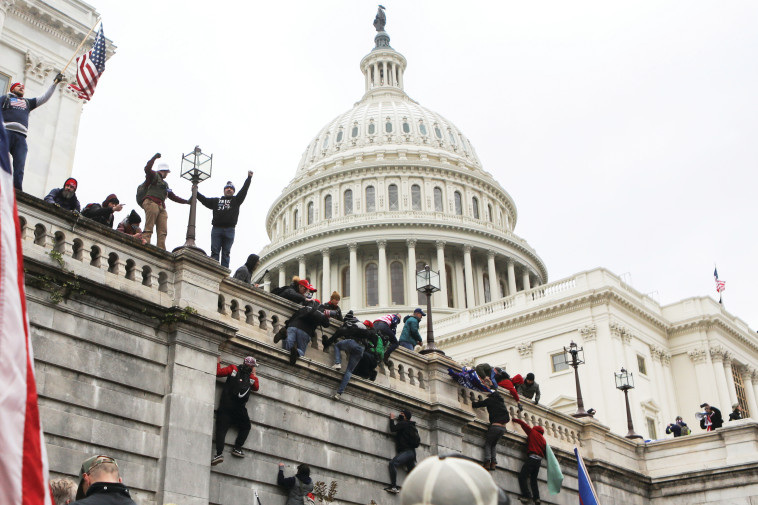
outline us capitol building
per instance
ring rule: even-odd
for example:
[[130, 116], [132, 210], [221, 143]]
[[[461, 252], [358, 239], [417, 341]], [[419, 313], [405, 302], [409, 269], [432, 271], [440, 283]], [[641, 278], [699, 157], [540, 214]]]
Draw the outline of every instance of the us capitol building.
[[623, 367], [634, 374], [635, 388], [629, 391], [634, 426], [647, 439], [665, 438], [664, 427], [679, 415], [699, 432], [695, 413], [704, 401], [720, 408], [725, 418], [737, 402], [749, 416], [758, 412], [758, 340], [749, 326], [708, 297], [691, 298], [665, 306], [642, 294], [605, 269], [599, 268], [549, 283], [546, 265], [524, 239], [514, 233], [518, 215], [513, 198], [484, 168], [470, 140], [451, 122], [410, 98], [404, 91], [405, 57], [390, 46], [390, 38], [381, 25], [375, 37], [375, 47], [359, 62], [364, 78], [364, 96], [351, 109], [328, 122], [305, 148], [294, 178], [272, 205], [265, 221], [271, 243], [260, 252], [262, 261], [255, 278], [266, 272], [267, 289], [288, 284], [294, 275], [310, 279], [324, 299], [334, 290], [341, 292], [343, 311], [353, 309], [360, 319], [391, 313], [405, 314], [426, 303], [425, 295], [416, 292], [416, 272], [428, 265], [440, 274], [440, 292], [432, 295], [435, 337], [440, 348], [459, 361], [471, 365], [482, 362], [503, 366], [512, 374], [534, 372], [542, 390], [542, 404], [568, 414], [577, 411], [574, 373], [564, 360], [564, 348], [574, 341], [583, 349], [585, 364], [579, 367], [586, 407], [597, 409], [597, 418], [618, 433], [626, 432], [625, 396], [615, 388], [614, 374]]

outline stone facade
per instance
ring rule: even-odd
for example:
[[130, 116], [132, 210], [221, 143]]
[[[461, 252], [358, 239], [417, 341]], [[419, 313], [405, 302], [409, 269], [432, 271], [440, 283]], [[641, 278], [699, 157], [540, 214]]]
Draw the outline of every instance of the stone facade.
[[[387, 482], [387, 462], [395, 450], [388, 432], [388, 412], [409, 406], [418, 422], [422, 439], [419, 457], [453, 451], [480, 458], [487, 413], [470, 408], [476, 393], [461, 389], [445, 372], [456, 363], [440, 356], [426, 356], [399, 349], [374, 383], [354, 377], [340, 403], [331, 399], [341, 375], [330, 369], [333, 357], [323, 352], [315, 338], [306, 360], [293, 367], [287, 363], [287, 353], [273, 342], [274, 333], [295, 307], [289, 302], [229, 278], [218, 264], [189, 250], [169, 254], [22, 194], [19, 202], [37, 383], [52, 475], [74, 476], [82, 460], [94, 453], [109, 453], [119, 460], [125, 480], [140, 504], [213, 504], [252, 503], [255, 488], [265, 504], [284, 500], [275, 484], [278, 461], [286, 462], [289, 474], [298, 461], [312, 465], [314, 480], [338, 481], [338, 503], [399, 503], [381, 489]], [[527, 405], [522, 417], [543, 426], [566, 474], [562, 494], [550, 496], [543, 484], [543, 503], [576, 504], [576, 465], [571, 451], [579, 446], [603, 503], [633, 504], [749, 503], [758, 497], [758, 425], [750, 420], [733, 423], [723, 430], [649, 444], [625, 440], [594, 419], [579, 420], [543, 406]], [[221, 354], [225, 362], [237, 363], [249, 353], [260, 361], [261, 389], [248, 404], [254, 426], [246, 445], [247, 459], [230, 458], [217, 467], [210, 466], [214, 410], [222, 383], [214, 378], [215, 356]], [[513, 496], [517, 494], [516, 474], [524, 457], [524, 436], [511, 431], [500, 444], [501, 464], [493, 478]], [[519, 415], [511, 403], [511, 415]]]

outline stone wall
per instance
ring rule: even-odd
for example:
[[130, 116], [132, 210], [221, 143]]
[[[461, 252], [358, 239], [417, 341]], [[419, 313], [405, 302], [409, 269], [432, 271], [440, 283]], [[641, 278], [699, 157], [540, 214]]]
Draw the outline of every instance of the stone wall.
[[[286, 352], [272, 341], [274, 333], [295, 308], [291, 303], [227, 277], [228, 270], [189, 250], [170, 255], [88, 221], [24, 195], [20, 197], [28, 302], [41, 407], [52, 476], [75, 475], [83, 459], [101, 452], [118, 458], [125, 481], [140, 505], [252, 503], [254, 488], [265, 505], [283, 502], [283, 493], [276, 485], [277, 462], [285, 462], [289, 476], [298, 462], [310, 463], [314, 480], [337, 481], [339, 504], [399, 503], [399, 499], [382, 491], [388, 480], [387, 463], [395, 451], [388, 429], [388, 414], [406, 406], [413, 411], [423, 440], [418, 457], [455, 451], [479, 459], [486, 428], [486, 412], [470, 408], [476, 393], [461, 389], [445, 372], [456, 363], [435, 355], [424, 356], [399, 349], [374, 383], [354, 377], [340, 403], [331, 398], [342, 375], [330, 369], [334, 357], [322, 351], [319, 339], [315, 339], [306, 359], [291, 367]], [[717, 432], [646, 444], [626, 440], [592, 419], [579, 420], [527, 402], [522, 418], [543, 426], [565, 472], [564, 489], [557, 497], [548, 495], [541, 470], [543, 503], [577, 503], [574, 446], [579, 446], [603, 503], [645, 504], [714, 503], [728, 495], [733, 503], [749, 503], [758, 485], [758, 426], [750, 420]], [[254, 425], [245, 447], [246, 459], [227, 457], [222, 465], [211, 467], [214, 410], [222, 383], [215, 378], [216, 355], [226, 363], [238, 363], [248, 353], [258, 358], [261, 388], [247, 404]], [[501, 443], [496, 481], [514, 497], [518, 494], [516, 476], [524, 456], [524, 437], [512, 427]], [[226, 441], [233, 442], [233, 428]]]

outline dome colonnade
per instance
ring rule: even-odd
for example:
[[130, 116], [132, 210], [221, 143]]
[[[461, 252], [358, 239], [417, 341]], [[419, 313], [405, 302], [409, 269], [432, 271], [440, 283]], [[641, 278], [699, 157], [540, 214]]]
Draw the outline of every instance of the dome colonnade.
[[517, 217], [516, 206], [508, 193], [484, 170], [469, 140], [447, 119], [412, 100], [403, 90], [404, 57], [389, 46], [389, 37], [383, 30], [375, 36], [376, 48], [360, 62], [365, 84], [364, 96], [353, 108], [326, 124], [304, 151], [295, 176], [269, 210], [265, 224], [271, 243], [263, 249], [257, 276], [266, 271], [266, 289], [287, 284], [293, 276], [308, 277], [324, 299], [335, 289], [343, 295], [343, 306], [365, 315], [408, 310], [426, 302], [424, 295], [415, 291], [415, 273], [427, 264], [441, 273], [441, 293], [433, 296], [433, 307], [450, 313], [482, 304], [547, 282], [546, 266], [527, 242], [513, 233]]

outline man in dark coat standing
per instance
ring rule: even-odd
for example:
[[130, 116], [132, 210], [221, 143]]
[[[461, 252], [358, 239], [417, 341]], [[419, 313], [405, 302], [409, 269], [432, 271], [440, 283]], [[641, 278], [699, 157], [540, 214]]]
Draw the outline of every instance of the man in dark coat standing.
[[723, 419], [719, 408], [713, 407], [706, 403], [704, 403], [699, 406], [705, 410], [703, 417], [700, 420], [700, 424], [701, 428], [707, 431], [711, 431], [723, 427]]
[[230, 263], [230, 253], [235, 237], [235, 229], [239, 215], [239, 209], [246, 197], [254, 171], [248, 171], [248, 176], [238, 194], [234, 196], [235, 188], [232, 182], [228, 181], [224, 188], [224, 196], [217, 198], [208, 198], [198, 192], [197, 199], [206, 207], [213, 211], [211, 238], [211, 258], [220, 262], [222, 266], [228, 268]]

